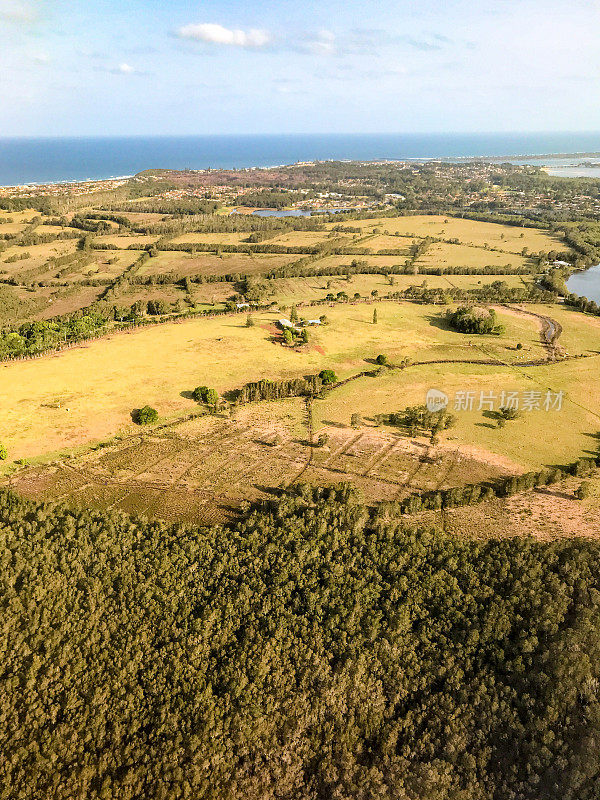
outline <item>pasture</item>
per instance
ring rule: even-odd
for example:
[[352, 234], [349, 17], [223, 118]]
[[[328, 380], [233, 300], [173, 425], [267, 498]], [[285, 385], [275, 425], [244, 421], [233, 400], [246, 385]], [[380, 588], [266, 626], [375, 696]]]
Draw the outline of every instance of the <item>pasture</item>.
[[[516, 316], [499, 315], [507, 330], [505, 337], [481, 336], [475, 346], [469, 338], [448, 329], [438, 308], [404, 303], [382, 302], [377, 304], [379, 323], [372, 324], [373, 306], [369, 304], [311, 307], [310, 315], [326, 312], [329, 324], [311, 332], [309, 346], [288, 349], [277, 342], [276, 314], [256, 314], [254, 327], [245, 327], [245, 314], [162, 324], [112, 336], [33, 361], [13, 362], [0, 364], [0, 439], [6, 443], [15, 459], [76, 446], [131, 428], [131, 409], [148, 404], [157, 408], [162, 417], [170, 417], [194, 408], [193, 402], [184, 394], [200, 384], [214, 386], [221, 394], [254, 380], [296, 377], [333, 367], [343, 379], [370, 366], [365, 360], [384, 352], [392, 360], [409, 357], [415, 360], [498, 357], [507, 361], [542, 356], [537, 322]], [[518, 353], [512, 349], [516, 341], [524, 342], [524, 349]]]
[[[432, 237], [448, 239], [457, 238], [461, 243], [484, 247], [486, 243], [491, 247], [497, 247], [508, 252], [520, 253], [525, 246], [532, 252], [566, 249], [564, 243], [560, 237], [547, 231], [532, 228], [512, 226], [437, 215], [411, 215], [399, 217], [366, 219], [348, 221], [349, 226], [372, 232], [374, 229], [383, 233], [396, 233], [417, 238]], [[326, 227], [333, 228], [336, 223], [328, 223]]]

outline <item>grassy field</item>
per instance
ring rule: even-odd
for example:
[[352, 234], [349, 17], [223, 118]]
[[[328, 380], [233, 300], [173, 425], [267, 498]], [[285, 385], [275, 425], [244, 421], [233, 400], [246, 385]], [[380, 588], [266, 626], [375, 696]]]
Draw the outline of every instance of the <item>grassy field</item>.
[[[47, 260], [54, 256], [60, 256], [73, 251], [76, 249], [76, 240], [65, 240], [63, 241], [55, 241], [44, 244], [33, 245], [25, 247], [17, 245], [10, 245], [0, 256], [0, 271], [9, 275], [17, 275], [26, 271], [40, 270]], [[7, 263], [7, 259], [16, 256], [20, 256], [25, 253], [29, 253], [30, 257], [24, 260], [20, 260], [12, 263]]]
[[199, 243], [220, 244], [233, 244], [237, 245], [244, 242], [250, 234], [246, 232], [227, 232], [223, 233], [201, 232], [191, 232], [175, 237], [169, 241], [174, 244], [195, 244]]
[[422, 257], [417, 260], [418, 266], [431, 267], [439, 267], [443, 269], [450, 267], [480, 267], [487, 266], [513, 268], [529, 267], [530, 261], [522, 256], [511, 253], [485, 250], [479, 247], [473, 247], [459, 244], [433, 243]]
[[[448, 442], [471, 446], [484, 457], [492, 458], [491, 453], [524, 469], [537, 468], [544, 464], [570, 463], [592, 447], [591, 435], [600, 429], [600, 402], [596, 391], [599, 360], [594, 358], [533, 368], [494, 368], [475, 365], [431, 365], [410, 367], [401, 372], [390, 372], [378, 379], [363, 378], [345, 385], [315, 404], [315, 425], [348, 425], [352, 414], [359, 413], [367, 418], [423, 403], [429, 388], [439, 389], [450, 397], [452, 409], [458, 392], [474, 392], [473, 410], [455, 411], [458, 423], [448, 434]], [[542, 406], [539, 410], [523, 411], [522, 416], [499, 430], [494, 420], [484, 413], [489, 407], [485, 404], [479, 409], [482, 390], [486, 397], [495, 394], [495, 409], [499, 407], [502, 392], [518, 392], [523, 406], [524, 392], [539, 392]], [[548, 389], [565, 392], [561, 410], [543, 410], [543, 399]]]
[[[477, 245], [483, 247], [486, 243], [492, 247], [498, 247], [509, 252], [520, 253], [525, 246], [532, 252], [565, 249], [564, 243], [558, 236], [541, 230], [432, 215], [414, 215], [394, 218], [376, 218], [349, 222], [348, 225], [372, 232], [374, 228], [383, 233], [395, 233], [422, 238], [428, 236], [450, 239], [455, 238], [464, 243]], [[328, 227], [333, 228], [336, 223], [328, 223]]]
[[[482, 354], [463, 336], [445, 328], [439, 309], [406, 303], [377, 303], [379, 323], [372, 325], [372, 305], [310, 307], [310, 315], [326, 311], [330, 323], [311, 334], [311, 345], [297, 350], [274, 343], [276, 314], [255, 316], [256, 326], [246, 329], [244, 315], [167, 324], [101, 339], [71, 350], [34, 361], [0, 364], [3, 380], [0, 386], [0, 435], [16, 458], [78, 445], [88, 440], [101, 439], [130, 424], [132, 407], [151, 404], [164, 416], [180, 413], [194, 406], [182, 393], [202, 384], [215, 386], [220, 392], [236, 388], [253, 379], [299, 376], [332, 366], [342, 378], [369, 367], [365, 360], [385, 351], [389, 358], [485, 358], [489, 352], [505, 359], [540, 357], [542, 350], [537, 338], [537, 323], [524, 318], [506, 316], [507, 337], [477, 337], [487, 352]], [[525, 348], [518, 354], [509, 348], [516, 341], [523, 341]]]
[[132, 246], [138, 249], [143, 249], [147, 245], [152, 244], [157, 241], [159, 235], [135, 234], [105, 234], [107, 235], [94, 236], [94, 241], [99, 244], [104, 244], [113, 245], [118, 249], [126, 249]]
[[548, 315], [560, 323], [562, 330], [559, 342], [572, 355], [583, 353], [600, 353], [600, 318], [582, 313], [563, 305], [541, 306], [528, 304], [527, 308], [534, 312]]
[[265, 274], [272, 270], [296, 260], [299, 257], [292, 255], [250, 255], [242, 253], [225, 253], [220, 256], [208, 253], [199, 253], [195, 255], [177, 251], [161, 251], [158, 256], [147, 261], [140, 270], [138, 274], [147, 275], [171, 272], [181, 277], [198, 274], [207, 275], [225, 275], [230, 273], [247, 274]]

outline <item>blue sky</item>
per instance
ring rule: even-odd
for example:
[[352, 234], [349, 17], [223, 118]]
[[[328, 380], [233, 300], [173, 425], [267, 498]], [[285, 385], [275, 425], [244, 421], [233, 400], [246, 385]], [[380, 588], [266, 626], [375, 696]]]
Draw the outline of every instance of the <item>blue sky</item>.
[[175, 134], [253, 133], [600, 130], [600, 49], [597, 45], [600, 5], [596, 0], [447, 0], [443, 2], [396, 0], [283, 0], [252, 3], [229, 0], [195, 2], [143, 0], [0, 0], [0, 135]]

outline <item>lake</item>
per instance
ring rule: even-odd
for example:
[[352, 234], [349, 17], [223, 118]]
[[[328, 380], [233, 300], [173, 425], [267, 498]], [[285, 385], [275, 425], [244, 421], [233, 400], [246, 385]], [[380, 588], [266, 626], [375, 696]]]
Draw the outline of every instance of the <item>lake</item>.
[[578, 295], [600, 303], [600, 265], [596, 265], [585, 271], [575, 273], [567, 280], [566, 284], [569, 291]]
[[336, 213], [354, 210], [349, 208], [329, 208], [327, 209], [316, 209], [312, 210], [296, 209], [283, 210], [281, 209], [259, 209], [254, 211], [253, 215], [264, 217], [308, 217], [315, 213]]

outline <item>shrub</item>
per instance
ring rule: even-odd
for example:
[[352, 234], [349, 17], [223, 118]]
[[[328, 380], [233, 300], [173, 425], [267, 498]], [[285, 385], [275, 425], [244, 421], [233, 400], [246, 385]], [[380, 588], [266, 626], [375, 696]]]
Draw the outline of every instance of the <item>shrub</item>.
[[590, 495], [591, 491], [590, 484], [587, 482], [582, 482], [575, 492], [575, 496], [580, 500], [586, 499]]
[[208, 386], [199, 386], [194, 389], [192, 393], [193, 399], [197, 402], [206, 402], [206, 397], [209, 390]]
[[338, 379], [336, 374], [333, 370], [329, 369], [324, 369], [318, 374], [321, 379], [323, 385], [330, 385], [336, 383]]
[[387, 356], [383, 354], [379, 354], [376, 358], [376, 363], [380, 365], [386, 365], [388, 362]]
[[158, 419], [158, 412], [153, 408], [147, 405], [140, 409], [137, 413], [136, 420], [138, 424], [143, 425], [150, 425], [156, 423]]
[[4, 444], [0, 443], [0, 460], [6, 460], [8, 456], [8, 452], [6, 447]]
[[215, 389], [212, 388], [207, 391], [205, 399], [206, 404], [210, 406], [216, 407], [219, 400], [219, 395]]

